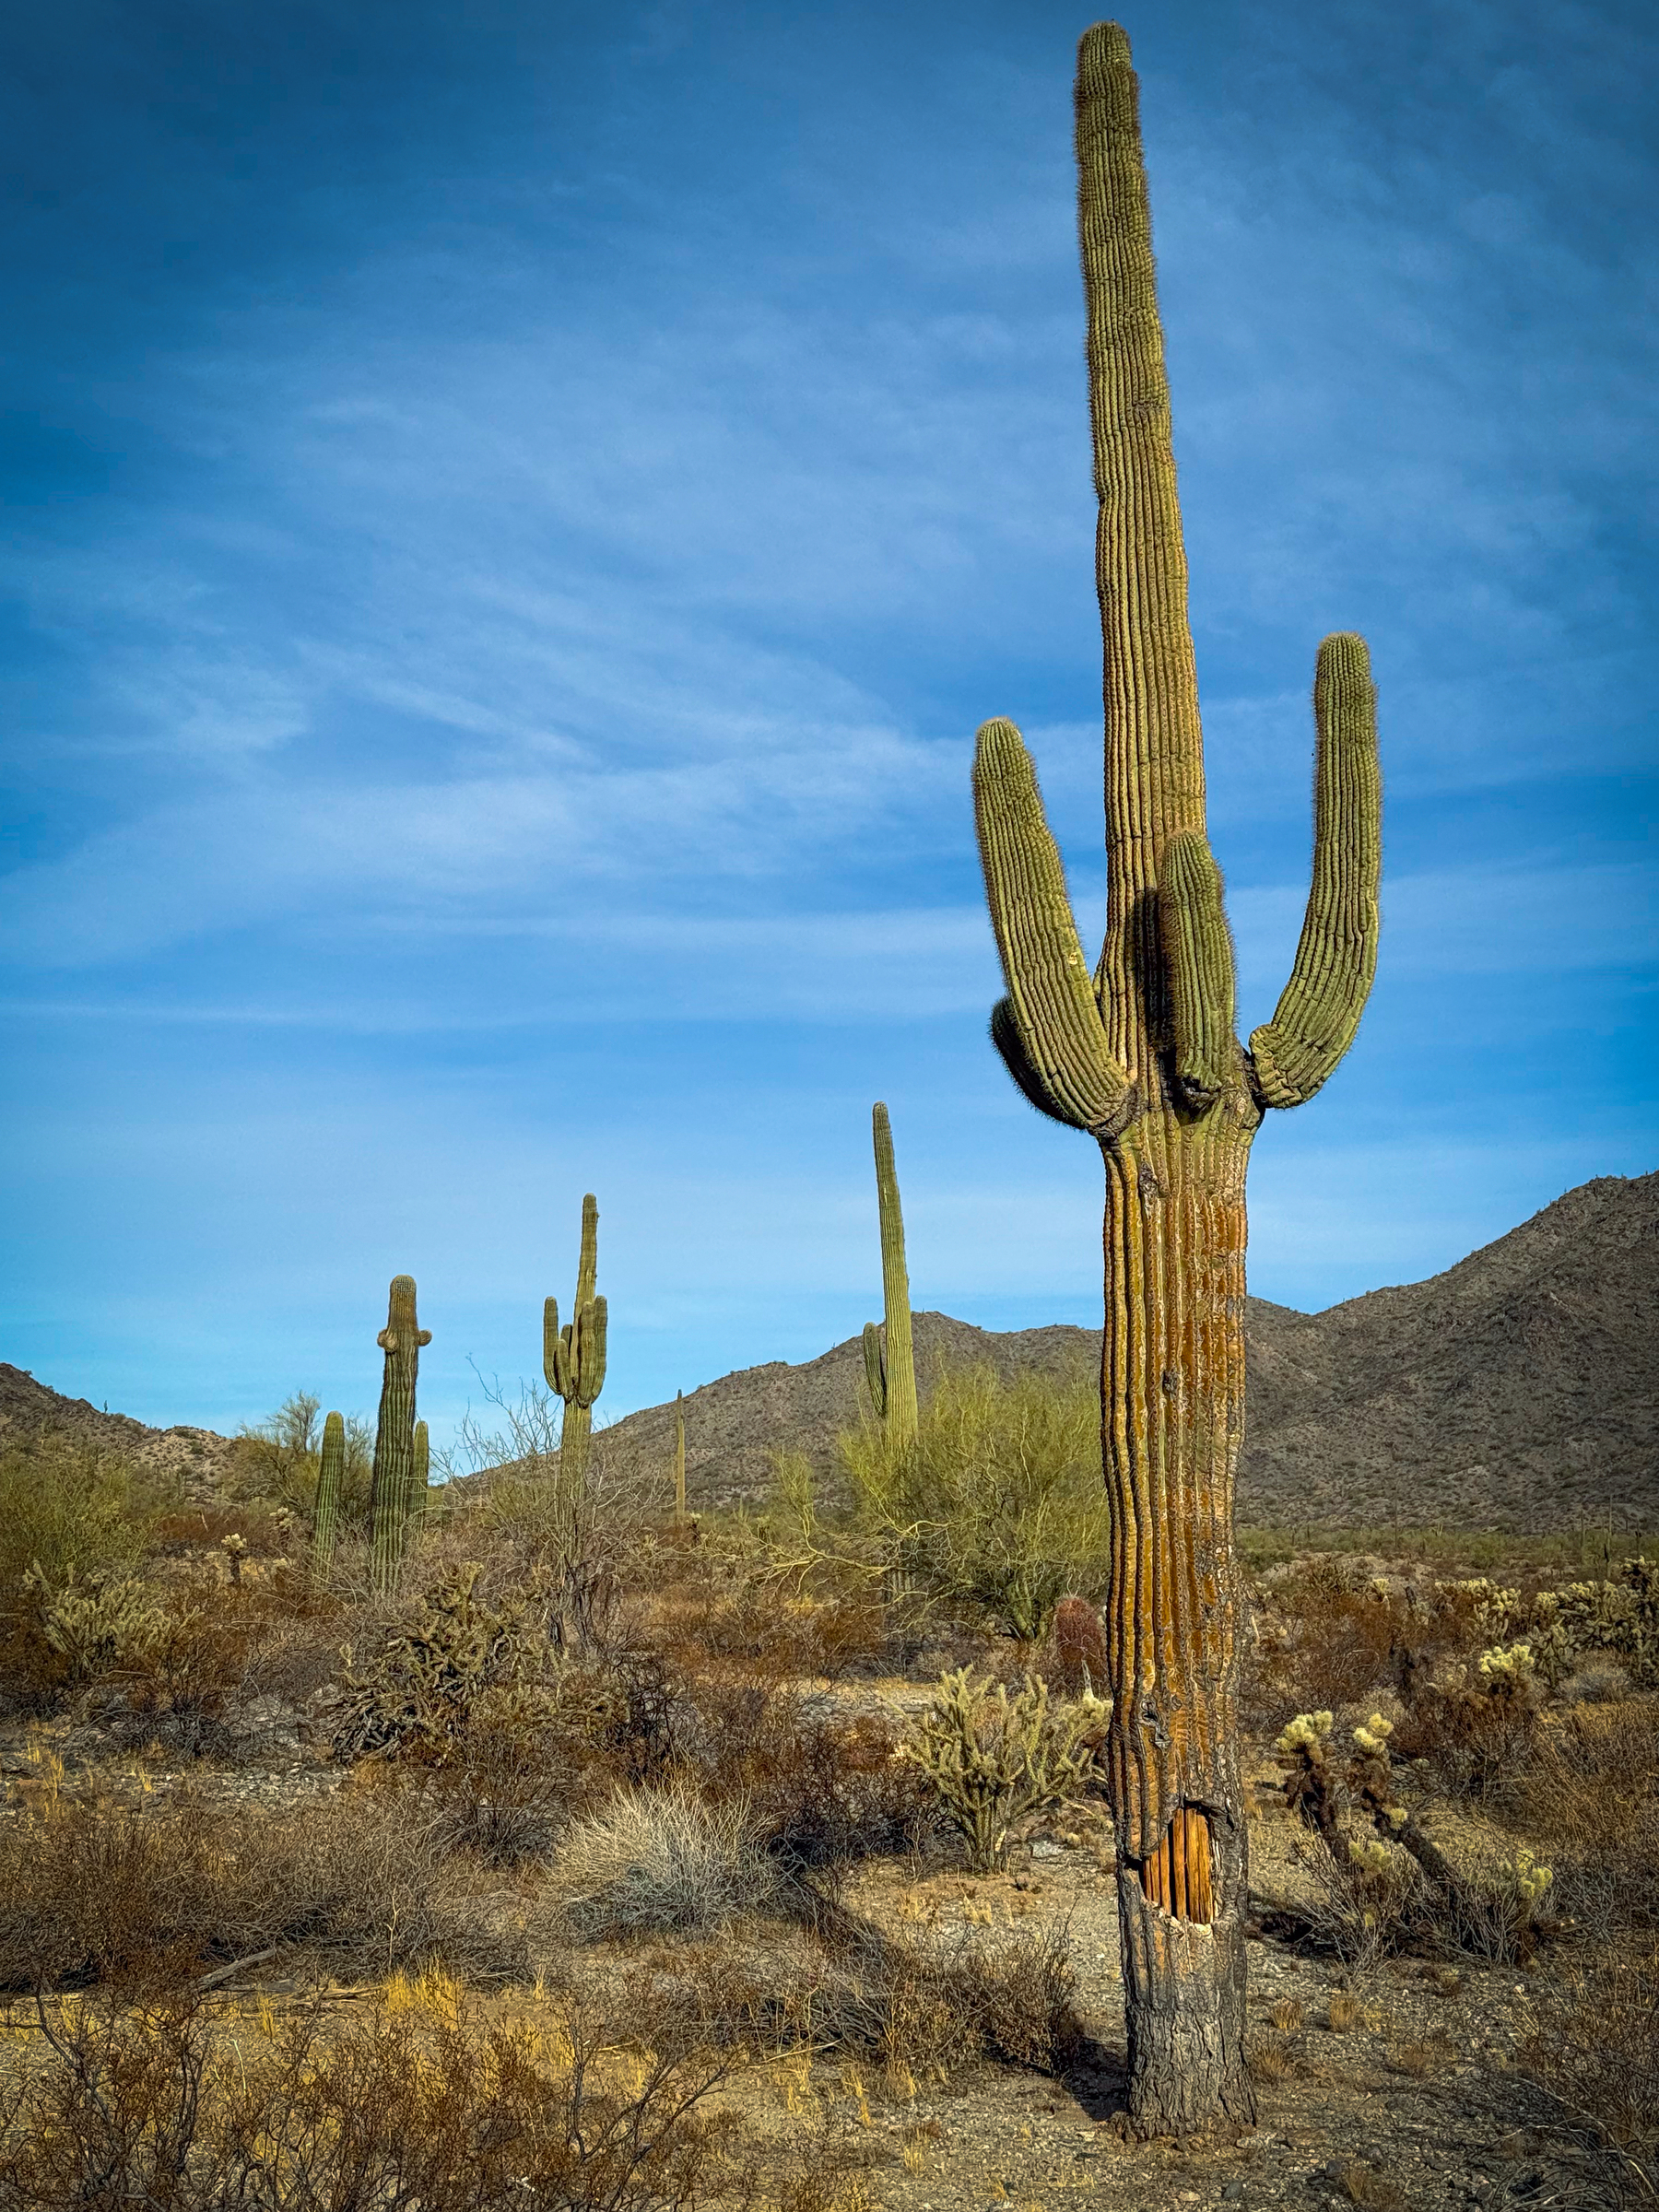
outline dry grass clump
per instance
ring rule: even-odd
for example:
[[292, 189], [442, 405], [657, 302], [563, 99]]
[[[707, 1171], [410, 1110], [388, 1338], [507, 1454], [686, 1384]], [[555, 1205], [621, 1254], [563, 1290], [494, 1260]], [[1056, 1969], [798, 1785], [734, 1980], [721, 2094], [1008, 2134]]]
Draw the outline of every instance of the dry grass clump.
[[549, 1889], [557, 1912], [577, 1934], [589, 1937], [627, 1933], [704, 1934], [773, 1899], [779, 1877], [757, 1842], [743, 1802], [712, 1805], [681, 1783], [658, 1789], [622, 1789], [603, 1807], [572, 1824], [554, 1860]]
[[735, 2121], [708, 2104], [730, 2061], [659, 2017], [650, 2038], [641, 2038], [637, 2014], [612, 2021], [574, 2005], [553, 2006], [544, 2018], [509, 2022], [478, 2018], [458, 1983], [430, 1976], [394, 1986], [372, 2011], [335, 2022], [313, 2004], [282, 2019], [268, 2011], [254, 2023], [218, 2022], [194, 2000], [182, 1996], [124, 2012], [100, 2002], [41, 2006], [35, 2052], [0, 2087], [0, 2205], [6, 2212], [71, 2204], [168, 2206], [171, 2212], [218, 2212], [224, 2206], [329, 2206], [329, 2212], [380, 2212], [393, 2205], [429, 2212], [669, 2212], [714, 2203], [785, 2212], [829, 2212], [837, 2200], [837, 2161], [768, 2160], [745, 2146]]
[[340, 1967], [371, 1973], [433, 1957], [470, 1972], [518, 1972], [526, 1965], [523, 1936], [503, 1915], [476, 1864], [448, 1849], [435, 1822], [411, 1820], [409, 1806], [394, 1794], [352, 1792], [280, 1816], [208, 1805], [190, 1794], [129, 1806], [103, 1800], [50, 1799], [0, 1825], [0, 1987], [15, 1990], [156, 1983], [281, 1947], [323, 1952]]
[[1608, 1948], [1571, 1967], [1561, 1983], [1542, 1987], [1534, 1997], [1532, 2030], [1522, 2051], [1522, 2065], [1534, 2082], [1546, 2092], [1603, 2178], [1632, 2203], [1659, 2201], [1659, 1949], [1650, 1947], [1637, 1953]]
[[830, 1906], [812, 1927], [782, 1928], [657, 1959], [658, 1971], [694, 1983], [710, 2033], [773, 2051], [803, 2047], [841, 2052], [886, 2070], [891, 2077], [947, 2073], [986, 2058], [1046, 2074], [1060, 2074], [1077, 2057], [1087, 2041], [1075, 2007], [1075, 1983], [1064, 1939], [1053, 1932], [960, 1931], [947, 1943], [926, 1947], [907, 1944]]

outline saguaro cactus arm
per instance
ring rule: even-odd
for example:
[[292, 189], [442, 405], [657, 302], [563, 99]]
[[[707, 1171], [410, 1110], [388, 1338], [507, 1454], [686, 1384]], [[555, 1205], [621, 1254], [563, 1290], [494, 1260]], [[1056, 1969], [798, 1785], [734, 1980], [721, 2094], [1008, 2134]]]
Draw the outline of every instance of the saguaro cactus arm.
[[1236, 1065], [1234, 961], [1230, 934], [1225, 914], [1221, 876], [1202, 831], [1184, 831], [1169, 839], [1160, 862], [1159, 890], [1160, 931], [1173, 1028], [1175, 1077], [1184, 1103], [1196, 1112], [1212, 1105]]
[[875, 1412], [879, 1419], [885, 1418], [887, 1407], [887, 1382], [886, 1363], [879, 1324], [870, 1321], [863, 1326], [863, 1347], [866, 1382]]
[[1264, 1105], [1285, 1109], [1304, 1103], [1326, 1082], [1353, 1041], [1373, 980], [1378, 946], [1382, 795], [1373, 688], [1366, 643], [1355, 634], [1327, 636], [1319, 648], [1314, 692], [1316, 739], [1314, 851], [1312, 886], [1293, 969], [1271, 1021], [1253, 1032], [1249, 1044], [1257, 1091]]
[[[881, 1397], [878, 1409], [895, 1443], [906, 1446], [915, 1439], [919, 1417], [903, 1223], [889, 1116], [885, 1103], [876, 1102], [871, 1112], [884, 1291], [884, 1321], [880, 1339]], [[869, 1371], [870, 1347], [867, 1334], [865, 1340], [866, 1374]]]
[[973, 774], [975, 814], [989, 909], [1008, 992], [993, 1017], [992, 1036], [1019, 1087], [1040, 1110], [1063, 1122], [1107, 1136], [1134, 1114], [1133, 1088], [1110, 1051], [1089, 969], [1081, 949], [1058, 851], [1046, 821], [1033, 764], [1016, 725], [1001, 718], [986, 722], [978, 732]]

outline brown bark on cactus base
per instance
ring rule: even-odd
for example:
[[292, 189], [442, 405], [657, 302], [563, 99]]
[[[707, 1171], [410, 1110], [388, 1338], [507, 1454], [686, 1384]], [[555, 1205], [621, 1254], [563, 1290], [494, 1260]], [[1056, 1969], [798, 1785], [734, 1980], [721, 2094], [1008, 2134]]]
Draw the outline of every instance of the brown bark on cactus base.
[[1255, 2103], [1244, 2064], [1246, 1823], [1236, 1747], [1237, 1618], [1232, 1527], [1233, 1488], [1243, 1423], [1244, 1174], [1258, 1113], [1241, 1077], [1201, 1116], [1157, 1107], [1104, 1147], [1107, 1169], [1102, 1413], [1103, 1465], [1112, 1514], [1112, 1569], [1105, 1620], [1113, 1705], [1107, 1744], [1108, 1794], [1117, 1831], [1119, 1912], [1129, 2052], [1129, 2119], [1141, 2133], [1187, 2133], [1217, 2119], [1251, 2120]]

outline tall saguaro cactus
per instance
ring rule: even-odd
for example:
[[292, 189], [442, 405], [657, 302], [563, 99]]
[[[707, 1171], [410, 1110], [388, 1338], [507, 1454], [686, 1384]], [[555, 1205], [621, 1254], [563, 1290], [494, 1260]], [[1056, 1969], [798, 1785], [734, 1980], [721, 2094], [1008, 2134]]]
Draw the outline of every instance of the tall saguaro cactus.
[[578, 1283], [571, 1322], [560, 1330], [557, 1300], [549, 1296], [544, 1306], [544, 1372], [549, 1388], [564, 1400], [559, 1457], [561, 1480], [579, 1488], [585, 1474], [591, 1439], [593, 1406], [602, 1390], [606, 1373], [607, 1310], [606, 1299], [595, 1295], [598, 1210], [595, 1198], [591, 1193], [583, 1198]]
[[343, 1415], [332, 1410], [325, 1418], [322, 1438], [318, 1483], [313, 1509], [312, 1572], [316, 1583], [325, 1580], [332, 1561], [337, 1528], [339, 1502], [345, 1476], [346, 1435]]
[[876, 1414], [885, 1423], [890, 1441], [900, 1450], [914, 1442], [918, 1425], [918, 1406], [902, 1217], [888, 1112], [885, 1103], [877, 1102], [872, 1114], [884, 1296], [884, 1324], [865, 1324], [863, 1337], [867, 1383]]
[[687, 1466], [687, 1446], [683, 1391], [677, 1389], [675, 1444], [675, 1516], [677, 1523], [684, 1524], [688, 1514]]
[[376, 1340], [385, 1355], [371, 1488], [371, 1571], [375, 1594], [387, 1596], [395, 1589], [406, 1539], [415, 1457], [416, 1400], [419, 1349], [430, 1341], [431, 1332], [418, 1325], [416, 1281], [408, 1276], [397, 1276], [390, 1284], [388, 1323]]
[[1106, 1171], [1102, 1453], [1112, 1525], [1106, 1629], [1113, 1705], [1107, 1747], [1129, 2037], [1131, 2115], [1147, 2132], [1178, 2132], [1253, 2108], [1243, 2054], [1246, 1832], [1236, 1740], [1237, 1610], [1231, 1507], [1244, 1411], [1245, 1175], [1250, 1146], [1265, 1109], [1302, 1104], [1325, 1082], [1353, 1038], [1374, 972], [1382, 798], [1368, 655], [1358, 636], [1332, 635], [1319, 648], [1314, 692], [1316, 765], [1313, 882], [1294, 967], [1273, 1018], [1241, 1047], [1234, 1035], [1234, 967], [1219, 876], [1206, 842], [1202, 744], [1135, 75], [1124, 29], [1105, 22], [1082, 37], [1077, 87], [1077, 139], [1104, 661], [1108, 924], [1094, 972], [1084, 957], [1029, 753], [1011, 722], [988, 721], [979, 732], [973, 782], [982, 866], [1007, 989], [992, 1019], [993, 1039], [1030, 1101], [1101, 1144]]

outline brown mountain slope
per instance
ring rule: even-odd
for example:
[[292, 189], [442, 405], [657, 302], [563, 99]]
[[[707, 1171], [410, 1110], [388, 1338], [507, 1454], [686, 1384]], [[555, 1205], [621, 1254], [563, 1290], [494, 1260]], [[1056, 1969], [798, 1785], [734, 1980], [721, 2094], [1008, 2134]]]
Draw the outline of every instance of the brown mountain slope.
[[[1393, 1524], [1426, 1523], [1535, 1529], [1571, 1527], [1612, 1511], [1621, 1524], [1659, 1527], [1659, 1176], [1598, 1179], [1571, 1192], [1511, 1233], [1427, 1282], [1376, 1291], [1310, 1316], [1253, 1298], [1246, 1312], [1250, 1399], [1239, 1499], [1241, 1518], [1257, 1524]], [[862, 1346], [853, 1338], [800, 1367], [777, 1362], [724, 1376], [687, 1397], [688, 1487], [694, 1502], [759, 1498], [767, 1486], [774, 1450], [799, 1449], [832, 1474], [834, 1432], [860, 1417]], [[1023, 1367], [1089, 1369], [1099, 1353], [1094, 1333], [1065, 1326], [1000, 1335], [928, 1312], [915, 1317], [922, 1382], [940, 1358], [988, 1360], [1003, 1373]], [[631, 1415], [606, 1431], [606, 1450], [623, 1464], [669, 1474], [675, 1408], [664, 1405]]]
[[231, 1441], [206, 1430], [182, 1425], [165, 1430], [150, 1428], [128, 1417], [100, 1409], [85, 1400], [67, 1398], [39, 1382], [26, 1371], [0, 1362], [0, 1446], [27, 1438], [43, 1430], [68, 1434], [100, 1450], [124, 1458], [152, 1473], [180, 1479], [193, 1503], [206, 1503], [218, 1494], [228, 1477], [235, 1449]]

